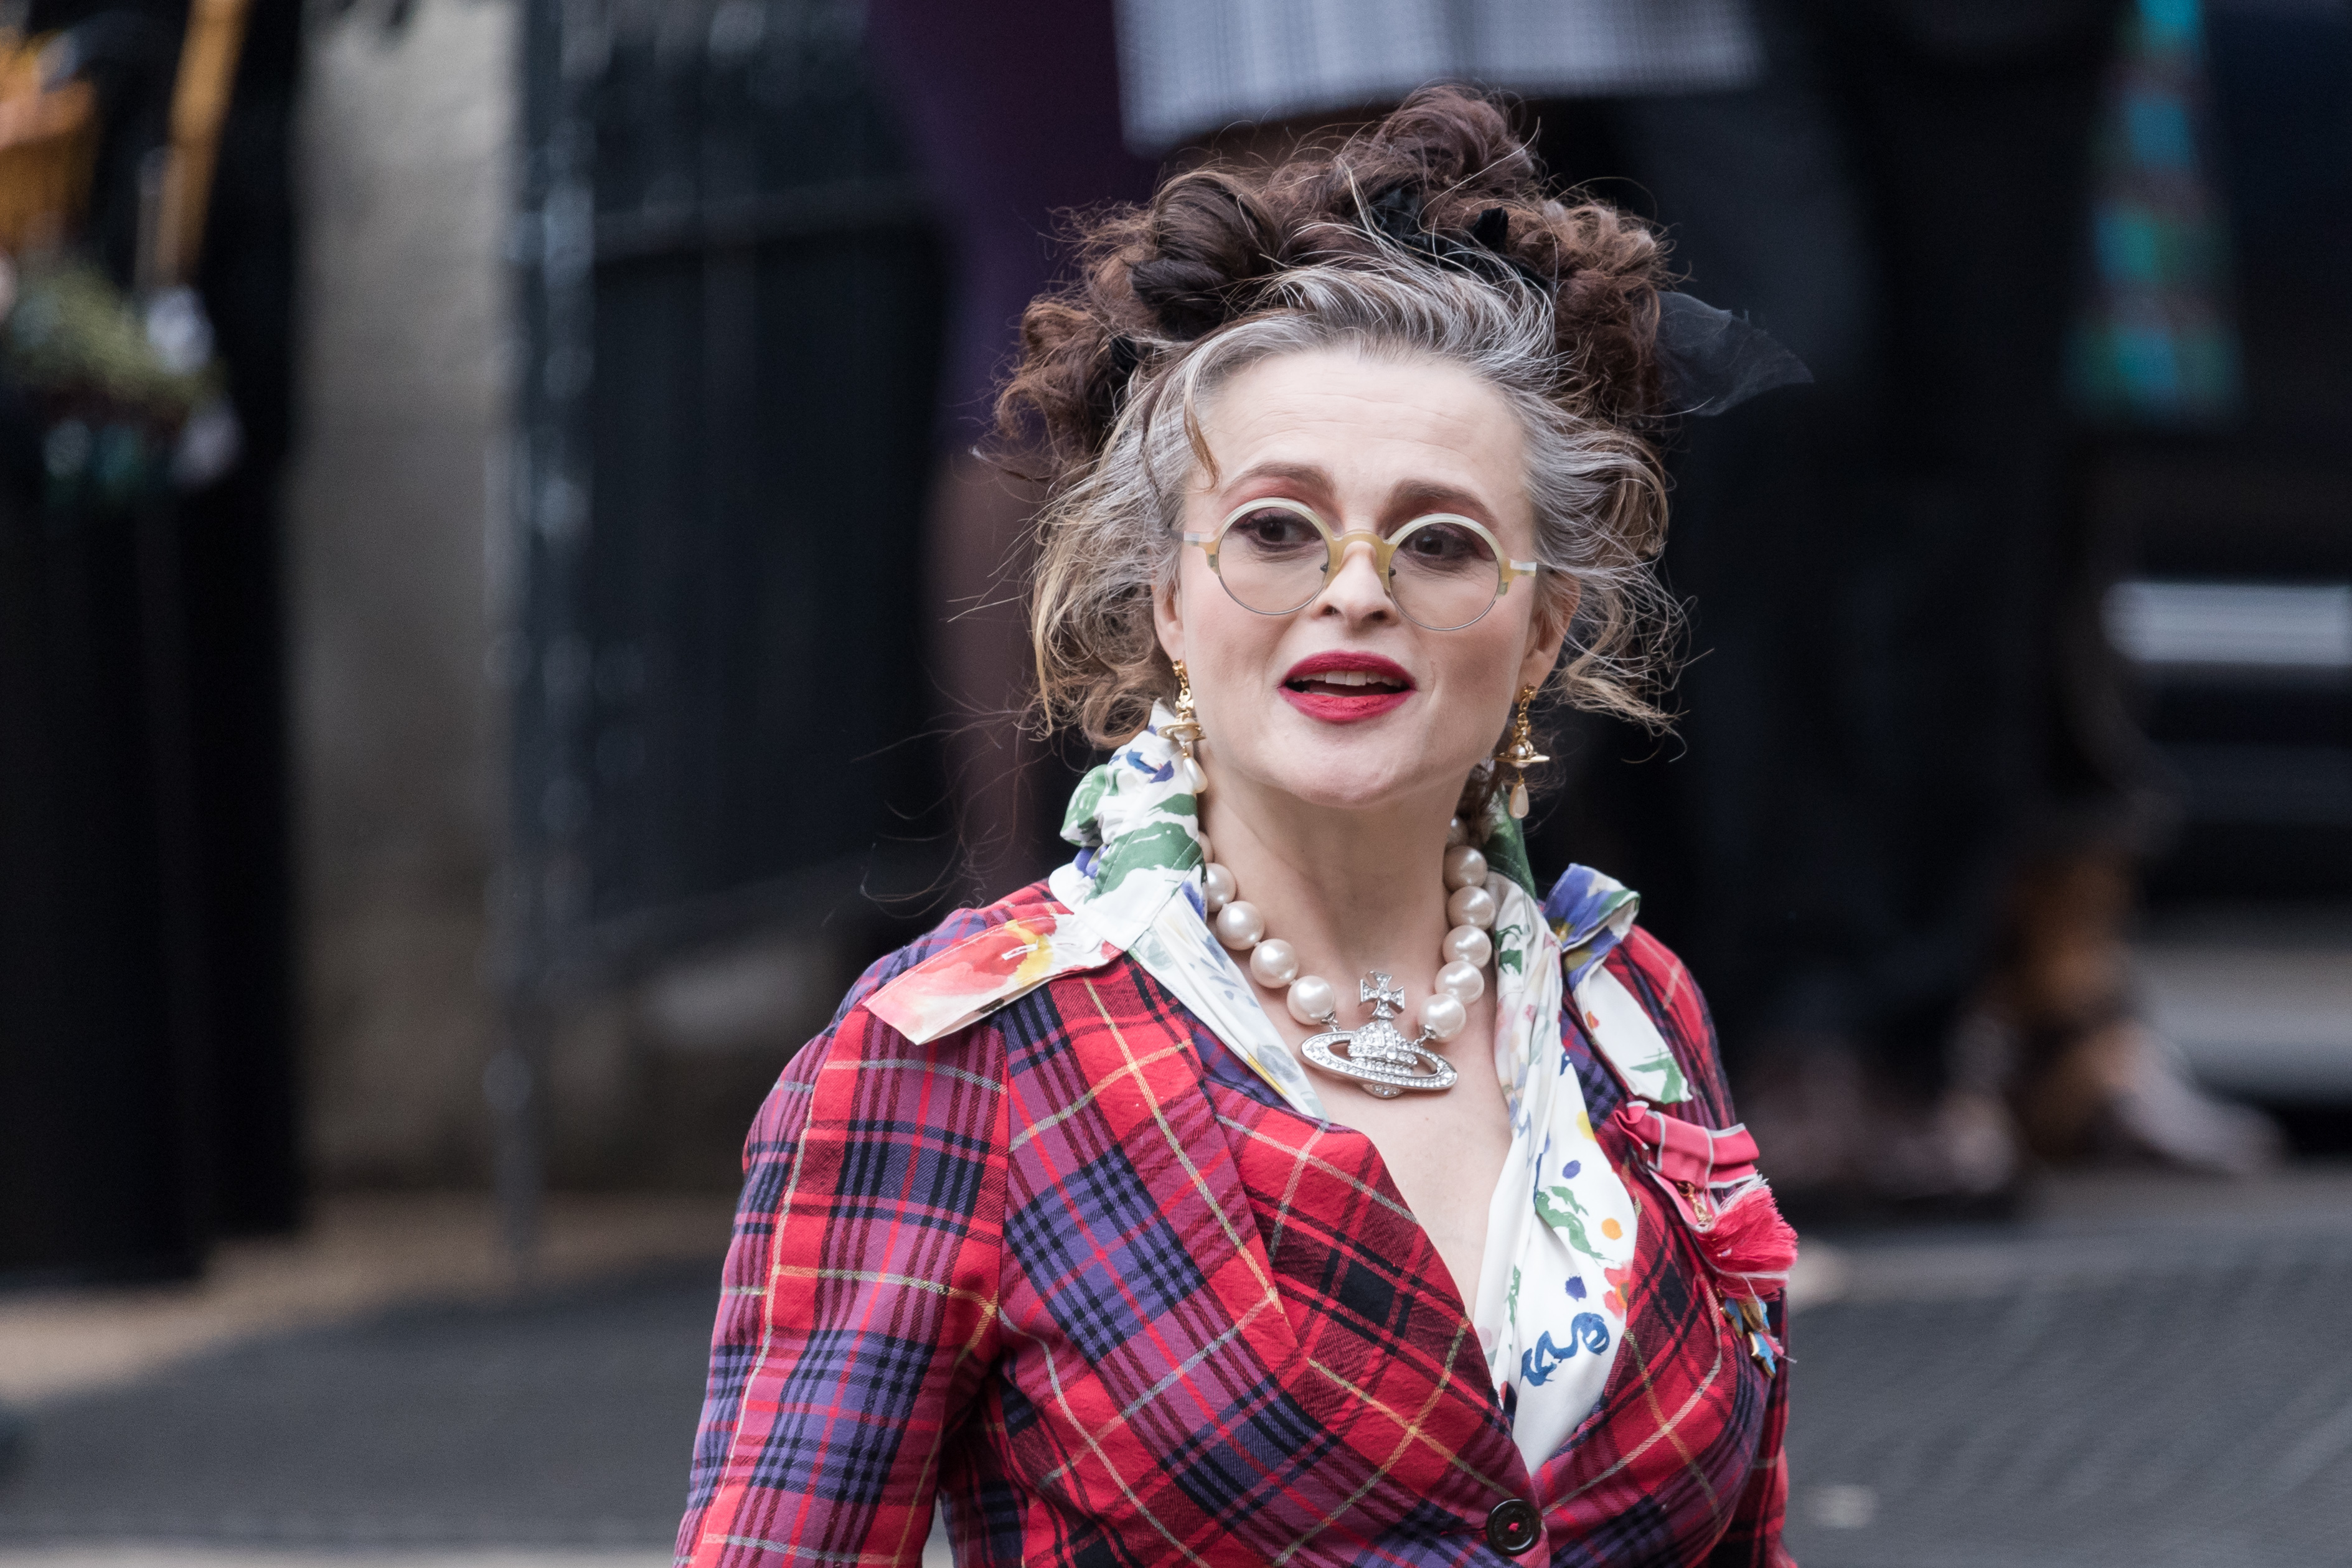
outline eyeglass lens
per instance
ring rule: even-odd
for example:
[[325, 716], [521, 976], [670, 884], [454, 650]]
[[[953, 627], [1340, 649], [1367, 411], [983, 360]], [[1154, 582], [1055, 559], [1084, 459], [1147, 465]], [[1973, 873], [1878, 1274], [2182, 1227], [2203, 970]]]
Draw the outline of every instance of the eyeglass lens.
[[[1390, 566], [1389, 591], [1404, 616], [1428, 630], [1453, 630], [1474, 622], [1490, 607], [1500, 588], [1499, 562], [1487, 540], [1475, 529], [1440, 518], [1412, 523], [1398, 536]], [[1286, 614], [1303, 607], [1321, 591], [1331, 561], [1325, 536], [1306, 516], [1286, 507], [1265, 507], [1239, 516], [1224, 531], [1217, 568], [1228, 592], [1245, 608], [1268, 615]]]

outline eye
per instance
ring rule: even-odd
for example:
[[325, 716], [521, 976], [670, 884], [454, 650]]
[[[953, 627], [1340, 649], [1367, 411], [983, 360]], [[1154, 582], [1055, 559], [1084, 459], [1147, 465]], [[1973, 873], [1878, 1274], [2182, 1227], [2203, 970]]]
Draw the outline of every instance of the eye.
[[1398, 557], [1418, 567], [1436, 569], [1467, 569], [1492, 564], [1493, 555], [1483, 538], [1472, 529], [1455, 523], [1433, 522], [1418, 527], [1399, 544]]
[[1321, 537], [1311, 522], [1297, 512], [1284, 507], [1266, 507], [1247, 513], [1234, 521], [1227, 531], [1228, 543], [1237, 544], [1265, 554], [1278, 554], [1323, 547]]

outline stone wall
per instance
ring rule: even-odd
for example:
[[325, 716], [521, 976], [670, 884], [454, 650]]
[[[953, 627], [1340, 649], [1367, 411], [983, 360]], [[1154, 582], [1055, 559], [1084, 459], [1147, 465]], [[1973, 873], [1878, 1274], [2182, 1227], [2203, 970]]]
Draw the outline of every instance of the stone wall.
[[[315, 14], [299, 128], [304, 235], [300, 437], [289, 495], [305, 960], [309, 1157], [312, 1179], [324, 1187], [478, 1186], [489, 1179], [491, 1131], [481, 1081], [500, 1029], [486, 891], [498, 860], [504, 787], [500, 637], [513, 588], [504, 557], [510, 328], [503, 248], [512, 192], [517, 9], [511, 0], [418, 0], [404, 24], [387, 26], [383, 0], [367, 0], [340, 18]], [[733, 1185], [743, 1131], [774, 1074], [824, 1019], [866, 956], [814, 929], [751, 932], [567, 1008], [557, 1020], [548, 1080], [547, 1173], [558, 1186], [709, 1187]]]
[[486, 978], [483, 883], [496, 854], [498, 702], [485, 673], [500, 591], [492, 505], [504, 430], [509, 329], [501, 251], [509, 197], [516, 8], [502, 0], [421, 0], [397, 28], [376, 5], [312, 13], [299, 137], [304, 229], [300, 427], [289, 507], [307, 981], [308, 1092], [311, 1170], [322, 1185], [437, 1185], [482, 1179], [488, 1140], [479, 1083], [497, 1020]]

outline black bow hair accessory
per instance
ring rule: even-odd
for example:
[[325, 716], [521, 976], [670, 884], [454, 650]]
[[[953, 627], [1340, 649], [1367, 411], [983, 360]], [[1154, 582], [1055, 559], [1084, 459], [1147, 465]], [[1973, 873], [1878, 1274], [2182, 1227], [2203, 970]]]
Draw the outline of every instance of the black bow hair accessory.
[[[1679, 291], [1661, 294], [1661, 311], [1654, 342], [1669, 413], [1696, 416], [1716, 416], [1768, 390], [1812, 382], [1811, 372], [1799, 358], [1754, 324]], [[1422, 196], [1401, 185], [1384, 193], [1369, 204], [1370, 225], [1386, 239], [1436, 264], [1469, 271], [1497, 284], [1516, 279], [1552, 298], [1558, 283], [1508, 253], [1509, 213], [1502, 206], [1486, 208], [1461, 238], [1429, 230]]]
[[1813, 376], [1804, 362], [1759, 327], [1682, 292], [1665, 292], [1660, 296], [1661, 311], [1655, 337], [1664, 398], [1671, 413], [1704, 417], [1719, 414], [1763, 392], [1786, 385], [1811, 383]]
[[1557, 283], [1508, 254], [1508, 210], [1499, 206], [1485, 209], [1463, 237], [1458, 238], [1427, 228], [1423, 198], [1409, 188], [1399, 185], [1370, 201], [1366, 213], [1371, 228], [1390, 242], [1438, 266], [1472, 273], [1492, 283], [1522, 282], [1549, 298]]

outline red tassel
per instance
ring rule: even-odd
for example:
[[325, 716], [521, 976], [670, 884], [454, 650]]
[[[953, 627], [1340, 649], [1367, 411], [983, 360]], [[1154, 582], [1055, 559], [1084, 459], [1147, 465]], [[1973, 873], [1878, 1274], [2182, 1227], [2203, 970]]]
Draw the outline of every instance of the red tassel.
[[1718, 1214], [1716, 1223], [1699, 1236], [1700, 1244], [1716, 1270], [1726, 1276], [1752, 1281], [1783, 1281], [1797, 1259], [1799, 1241], [1798, 1235], [1781, 1216], [1768, 1186], [1759, 1181]]

